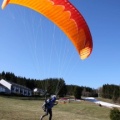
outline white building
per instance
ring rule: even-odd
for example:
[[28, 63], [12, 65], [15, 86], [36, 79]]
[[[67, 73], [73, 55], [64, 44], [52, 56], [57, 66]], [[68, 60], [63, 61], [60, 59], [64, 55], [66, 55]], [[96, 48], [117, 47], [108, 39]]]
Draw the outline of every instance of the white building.
[[46, 92], [44, 92], [46, 91], [38, 88], [35, 88], [33, 91], [35, 95], [41, 95], [41, 96], [45, 95]]
[[26, 96], [31, 96], [32, 94], [32, 90], [26, 87], [15, 83], [9, 82], [3, 79], [1, 79], [0, 82], [0, 92], [8, 94], [12, 94], [12, 93]]

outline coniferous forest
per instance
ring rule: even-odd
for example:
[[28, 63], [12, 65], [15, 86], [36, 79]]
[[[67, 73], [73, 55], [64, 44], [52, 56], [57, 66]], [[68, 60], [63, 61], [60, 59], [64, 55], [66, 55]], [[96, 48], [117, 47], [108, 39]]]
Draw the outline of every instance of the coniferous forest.
[[106, 84], [105, 84], [99, 88], [97, 89], [92, 88], [84, 86], [72, 85], [68, 85], [66, 84], [64, 79], [62, 78], [48, 78], [41, 80], [27, 78], [19, 76], [17, 76], [13, 73], [9, 72], [4, 72], [4, 70], [1, 74], [0, 72], [0, 79], [4, 79], [10, 82], [13, 82], [27, 87], [31, 89], [32, 91], [35, 88], [37, 88], [49, 91], [50, 94], [55, 94], [55, 91], [58, 95], [62, 96], [71, 95], [71, 96], [75, 96], [77, 98], [81, 98], [81, 96], [90, 97], [99, 97], [97, 96], [101, 97], [111, 99], [114, 101], [112, 102], [116, 102], [120, 103], [120, 85]]

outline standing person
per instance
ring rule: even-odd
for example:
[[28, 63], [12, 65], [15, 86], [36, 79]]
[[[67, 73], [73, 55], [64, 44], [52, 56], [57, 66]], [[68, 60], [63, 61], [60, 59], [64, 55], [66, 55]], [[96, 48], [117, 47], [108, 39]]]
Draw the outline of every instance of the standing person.
[[46, 101], [45, 102], [42, 106], [42, 107], [45, 112], [46, 113], [42, 116], [41, 116], [40, 120], [44, 120], [42, 119], [49, 114], [49, 120], [52, 120], [52, 108], [53, 106], [58, 104], [56, 101], [56, 95], [52, 95], [51, 98], [50, 98]]

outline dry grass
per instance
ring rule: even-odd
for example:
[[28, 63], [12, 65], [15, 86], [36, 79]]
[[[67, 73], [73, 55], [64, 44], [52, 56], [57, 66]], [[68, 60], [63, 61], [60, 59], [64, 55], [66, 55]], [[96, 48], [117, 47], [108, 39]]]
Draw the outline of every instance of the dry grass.
[[[109, 119], [109, 115], [110, 109], [109, 108], [101, 107], [92, 103], [86, 102], [87, 101], [83, 101], [81, 102], [75, 102], [63, 104], [59, 104], [53, 108], [53, 120], [111, 120]], [[39, 120], [40, 115], [44, 114], [43, 109], [42, 111], [41, 106], [43, 102], [42, 100], [24, 100], [9, 98], [4, 97], [0, 96], [0, 120]], [[48, 117], [47, 117], [43, 120], [48, 120]]]

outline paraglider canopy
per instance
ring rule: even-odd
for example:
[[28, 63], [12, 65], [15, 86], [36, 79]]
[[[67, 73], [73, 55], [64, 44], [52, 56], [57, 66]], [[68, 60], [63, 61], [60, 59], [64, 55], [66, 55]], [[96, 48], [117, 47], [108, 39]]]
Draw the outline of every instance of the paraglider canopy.
[[85, 20], [79, 11], [67, 0], [4, 0], [2, 5], [2, 9], [4, 9], [5, 8], [7, 4], [16, 4], [24, 6], [32, 9], [43, 15], [49, 19], [54, 23], [66, 34], [73, 44], [78, 52], [81, 58], [81, 59], [85, 59], [91, 54], [93, 46], [91, 34], [87, 24]]

